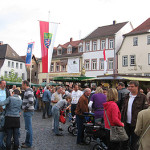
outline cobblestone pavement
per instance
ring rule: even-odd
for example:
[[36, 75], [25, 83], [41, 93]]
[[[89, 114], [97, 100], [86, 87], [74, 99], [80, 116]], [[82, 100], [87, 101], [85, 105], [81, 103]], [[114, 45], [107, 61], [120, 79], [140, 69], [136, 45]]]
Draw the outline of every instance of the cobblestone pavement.
[[[62, 125], [62, 127], [64, 131], [62, 131], [64, 135], [65, 136], [55, 136], [52, 130], [51, 131], [52, 126], [52, 122], [51, 124], [52, 118], [50, 118], [42, 119], [42, 112], [35, 112], [33, 118], [33, 148], [27, 150], [92, 150], [93, 145], [94, 143], [89, 144], [91, 145], [77, 145], [76, 142], [76, 136], [71, 135], [68, 131], [68, 127], [70, 124], [69, 120], [65, 125]], [[20, 133], [21, 131], [20, 143], [24, 142], [25, 137], [24, 120], [22, 116], [21, 119], [21, 126]], [[24, 149], [22, 148], [22, 150], [26, 150]]]

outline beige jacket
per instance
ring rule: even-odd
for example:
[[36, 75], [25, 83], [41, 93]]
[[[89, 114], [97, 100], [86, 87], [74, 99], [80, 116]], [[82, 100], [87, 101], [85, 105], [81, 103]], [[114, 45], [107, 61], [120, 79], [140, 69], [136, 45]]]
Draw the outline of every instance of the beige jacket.
[[[136, 125], [135, 132], [138, 136], [142, 137], [142, 136], [150, 124], [150, 106], [148, 109], [140, 111], [138, 114], [137, 122]], [[149, 129], [146, 133], [141, 140], [139, 147], [139, 150], [150, 150], [150, 127]]]

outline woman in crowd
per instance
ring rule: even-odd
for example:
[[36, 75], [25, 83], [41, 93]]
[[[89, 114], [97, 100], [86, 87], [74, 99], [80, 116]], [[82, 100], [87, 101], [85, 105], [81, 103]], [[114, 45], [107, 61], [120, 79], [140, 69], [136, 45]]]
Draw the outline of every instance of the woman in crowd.
[[54, 119], [54, 131], [56, 135], [57, 136], [61, 136], [64, 134], [60, 133], [59, 132], [59, 124], [60, 110], [62, 110], [66, 109], [66, 110], [70, 108], [68, 106], [67, 108], [67, 103], [69, 103], [70, 105], [71, 101], [71, 97], [67, 96], [69, 97], [66, 97], [66, 99], [63, 99], [57, 102], [52, 108], [52, 115]]
[[12, 150], [18, 150], [19, 146], [19, 136], [20, 120], [20, 116], [22, 101], [19, 97], [20, 92], [19, 91], [18, 89], [15, 89], [12, 94], [13, 95], [9, 97], [4, 101], [0, 101], [0, 106], [6, 105], [5, 114], [5, 123], [4, 127], [7, 135], [6, 142], [6, 150], [11, 150], [11, 139], [13, 135], [14, 143], [14, 149]]
[[[114, 88], [110, 88], [109, 90], [108, 88], [107, 98], [107, 102], [103, 104], [104, 108], [104, 120], [106, 131], [107, 136], [110, 137], [110, 128], [109, 124], [107, 120], [107, 116], [111, 126], [124, 126], [124, 125], [121, 121], [121, 114], [119, 109], [116, 103], [118, 99], [118, 93], [116, 89]], [[119, 142], [115, 142], [115, 143], [110, 141], [110, 139], [109, 137], [107, 142], [108, 146], [108, 150], [119, 150], [120, 146]]]
[[103, 104], [104, 103], [106, 102], [106, 95], [103, 94], [103, 91], [101, 87], [97, 87], [95, 93], [96, 94], [93, 94], [90, 101], [88, 105], [90, 111], [94, 110], [93, 111], [95, 115], [95, 122], [102, 122], [103, 118], [104, 111]]

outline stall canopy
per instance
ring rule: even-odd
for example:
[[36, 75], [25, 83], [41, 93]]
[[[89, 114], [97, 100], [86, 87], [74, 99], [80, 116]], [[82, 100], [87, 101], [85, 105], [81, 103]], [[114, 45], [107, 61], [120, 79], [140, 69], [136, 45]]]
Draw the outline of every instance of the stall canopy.
[[94, 77], [54, 77], [53, 80], [55, 81], [68, 82], [72, 82], [85, 81], [90, 79], [94, 79]]

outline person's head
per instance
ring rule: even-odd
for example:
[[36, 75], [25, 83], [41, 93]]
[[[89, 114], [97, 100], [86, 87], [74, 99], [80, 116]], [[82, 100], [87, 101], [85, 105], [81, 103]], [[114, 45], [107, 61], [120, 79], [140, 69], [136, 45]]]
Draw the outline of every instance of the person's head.
[[107, 95], [107, 88], [103, 88], [103, 94]]
[[51, 88], [48, 86], [45, 88], [48, 90]]
[[78, 91], [79, 87], [76, 83], [74, 86], [74, 90], [77, 91]]
[[22, 83], [22, 89], [27, 90], [25, 89], [29, 88], [29, 82], [26, 80], [25, 79]]
[[140, 88], [139, 92], [140, 90], [140, 93], [144, 93], [143, 89]]
[[66, 99], [67, 102], [70, 103], [71, 103], [71, 96], [67, 96]]
[[59, 94], [62, 93], [62, 88], [63, 87], [59, 86], [57, 87], [57, 91]]
[[119, 82], [118, 84], [118, 88], [117, 86], [118, 90], [120, 90], [125, 87], [125, 84], [123, 82]]
[[15, 90], [16, 89], [16, 85], [13, 85], [12, 89]]
[[137, 95], [138, 94], [139, 86], [139, 82], [137, 81], [130, 81], [129, 84], [129, 91], [130, 91], [132, 95]]
[[40, 85], [39, 89], [43, 89], [42, 85], [41, 87]]
[[21, 92], [17, 89], [16, 88], [13, 92], [13, 94], [19, 95], [20, 93]]
[[6, 81], [5, 80], [1, 80], [0, 83], [0, 87], [3, 91], [6, 87]]
[[62, 94], [63, 96], [65, 94], [65, 90], [63, 88], [61, 92]]
[[117, 102], [118, 100], [118, 93], [116, 89], [114, 88], [110, 88], [109, 90], [108, 88], [107, 97], [107, 101], [112, 101]]
[[100, 86], [96, 88], [95, 94], [99, 93], [103, 93], [103, 90]]
[[90, 88], [86, 88], [84, 91], [84, 93], [86, 96], [90, 96], [91, 92], [91, 89]]

